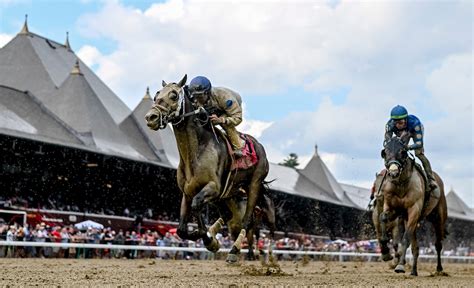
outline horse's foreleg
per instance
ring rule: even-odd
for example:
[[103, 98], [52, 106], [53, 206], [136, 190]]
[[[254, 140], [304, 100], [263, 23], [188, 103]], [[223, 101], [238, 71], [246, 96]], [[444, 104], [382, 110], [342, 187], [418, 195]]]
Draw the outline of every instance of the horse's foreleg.
[[212, 181], [210, 181], [202, 188], [200, 192], [195, 195], [192, 201], [191, 207], [197, 211], [201, 211], [204, 205], [215, 200], [219, 197], [219, 192], [217, 188], [216, 182]]
[[189, 236], [187, 226], [189, 218], [189, 214], [191, 210], [191, 199], [190, 199], [183, 193], [180, 210], [180, 219], [179, 226], [177, 232], [178, 236], [182, 239], [188, 239]]
[[388, 238], [387, 228], [390, 217], [390, 213], [389, 211], [385, 211], [380, 214], [380, 220], [379, 218], [380, 226], [380, 236], [379, 241], [381, 248], [382, 260], [384, 261], [388, 261], [393, 259], [393, 258], [390, 253], [390, 249], [388, 248], [389, 236]]
[[230, 252], [229, 253], [227, 257], [226, 262], [230, 263], [234, 263], [238, 262], [239, 258], [238, 255], [240, 254], [241, 246], [243, 240], [246, 235], [246, 230], [244, 229], [242, 229], [234, 243]]
[[[408, 210], [408, 219], [406, 220], [405, 231], [403, 238], [401, 242], [400, 254], [400, 259], [399, 264], [395, 267], [395, 272], [400, 273], [405, 273], [404, 266], [406, 262], [406, 252], [409, 245], [412, 241], [416, 241], [416, 226], [419, 220], [422, 203], [419, 205], [415, 205]], [[414, 267], [412, 271], [412, 275], [417, 275], [416, 268], [416, 263], [417, 257], [416, 259], [414, 253], [413, 264]], [[414, 248], [418, 248], [417, 244]]]

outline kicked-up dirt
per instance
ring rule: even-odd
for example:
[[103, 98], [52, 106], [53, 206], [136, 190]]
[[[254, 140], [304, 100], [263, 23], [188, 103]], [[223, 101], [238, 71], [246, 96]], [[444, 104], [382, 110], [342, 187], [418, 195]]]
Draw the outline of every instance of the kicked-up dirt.
[[445, 272], [438, 276], [435, 272], [436, 263], [419, 263], [418, 277], [409, 276], [409, 272], [397, 275], [386, 263], [370, 262], [289, 261], [283, 261], [269, 265], [263, 265], [257, 261], [250, 262], [245, 261], [238, 265], [228, 265], [223, 260], [208, 261], [190, 260], [160, 260], [150, 259], [146, 260], [90, 259], [1, 259], [0, 287], [41, 286], [56, 287], [84, 286], [93, 287], [103, 286], [112, 287], [227, 287], [339, 287], [343, 286], [356, 287], [474, 287], [474, 264], [444, 263]]

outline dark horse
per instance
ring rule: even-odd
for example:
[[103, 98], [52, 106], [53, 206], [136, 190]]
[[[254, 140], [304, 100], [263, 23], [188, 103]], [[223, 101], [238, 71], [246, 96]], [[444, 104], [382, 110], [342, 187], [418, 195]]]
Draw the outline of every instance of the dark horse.
[[[442, 241], [445, 237], [446, 230], [447, 210], [446, 201], [444, 193], [444, 185], [438, 174], [434, 173], [436, 181], [438, 185], [439, 193], [427, 192], [425, 179], [422, 171], [416, 167], [415, 160], [409, 156], [406, 146], [409, 138], [409, 134], [403, 134], [400, 138], [394, 137], [388, 140], [381, 154], [385, 161], [385, 165], [388, 171], [387, 177], [381, 187], [383, 195], [383, 211], [380, 216], [381, 228], [381, 238], [379, 238], [382, 250], [382, 255], [389, 252], [387, 245], [388, 241], [387, 228], [389, 222], [395, 220], [398, 216], [404, 223], [404, 231], [399, 249], [400, 259], [394, 271], [398, 273], [405, 273], [404, 266], [406, 262], [406, 250], [411, 243], [413, 257], [413, 263], [411, 275], [417, 276], [417, 261], [419, 254], [419, 248], [416, 236], [416, 228], [419, 223], [424, 217], [433, 224], [436, 237], [436, 241], [435, 245], [437, 253], [437, 271], [442, 272], [441, 257]], [[382, 259], [388, 259], [383, 255]]]
[[[208, 250], [215, 252], [220, 248], [214, 236], [224, 223], [221, 218], [207, 231], [201, 211], [207, 203], [216, 203], [220, 201], [228, 201], [230, 206], [234, 202], [233, 197], [241, 193], [241, 189], [247, 192], [247, 203], [245, 213], [242, 218], [243, 229], [231, 231], [235, 242], [227, 258], [227, 262], [237, 262], [243, 238], [252, 239], [248, 232], [254, 225], [253, 212], [264, 188], [265, 180], [269, 170], [269, 166], [263, 146], [254, 138], [249, 136], [254, 145], [259, 160], [257, 164], [247, 169], [230, 171], [232, 160], [225, 141], [221, 133], [217, 133], [210, 121], [206, 110], [201, 107], [195, 107], [187, 94], [185, 87], [187, 77], [186, 75], [177, 83], [170, 83], [162, 82], [163, 88], [155, 95], [154, 104], [145, 117], [147, 124], [150, 129], [156, 130], [165, 128], [168, 122], [172, 124], [180, 156], [180, 161], [177, 172], [177, 178], [178, 186], [183, 194], [180, 211], [180, 221], [177, 233], [181, 238], [193, 240], [202, 239]], [[189, 221], [191, 210], [197, 212], [198, 229], [189, 234], [187, 225]]]

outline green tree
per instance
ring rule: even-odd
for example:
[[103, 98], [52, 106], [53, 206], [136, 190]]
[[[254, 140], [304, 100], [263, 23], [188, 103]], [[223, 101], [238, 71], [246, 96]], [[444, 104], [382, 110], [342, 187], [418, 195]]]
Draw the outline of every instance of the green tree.
[[290, 153], [289, 156], [280, 163], [278, 164], [280, 165], [288, 167], [295, 168], [299, 165], [298, 158], [297, 154], [295, 153]]

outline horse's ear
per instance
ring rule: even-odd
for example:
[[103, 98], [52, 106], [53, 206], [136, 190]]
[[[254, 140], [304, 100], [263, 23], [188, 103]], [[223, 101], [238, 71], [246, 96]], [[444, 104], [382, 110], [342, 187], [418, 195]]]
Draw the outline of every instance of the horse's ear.
[[381, 152], [381, 156], [384, 160], [386, 155], [385, 149], [382, 149]]
[[163, 79], [162, 81], [162, 85], [164, 88], [167, 84]]
[[183, 79], [180, 80], [178, 84], [179, 87], [183, 87], [186, 83], [187, 79], [187, 74], [185, 74], [183, 78]]

